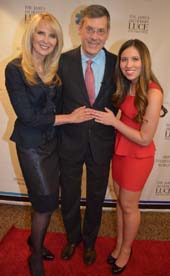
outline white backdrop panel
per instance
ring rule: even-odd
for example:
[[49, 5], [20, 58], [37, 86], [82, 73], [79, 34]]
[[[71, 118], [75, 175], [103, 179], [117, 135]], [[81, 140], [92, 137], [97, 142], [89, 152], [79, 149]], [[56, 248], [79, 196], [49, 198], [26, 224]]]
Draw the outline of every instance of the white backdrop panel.
[[[0, 195], [13, 195], [22, 196], [27, 194], [22, 175], [19, 167], [14, 144], [8, 140], [12, 131], [15, 115], [9, 102], [4, 82], [4, 69], [8, 61], [20, 53], [22, 36], [25, 26], [25, 21], [34, 13], [44, 11], [48, 11], [54, 14], [58, 19], [63, 29], [64, 37], [64, 51], [68, 50], [79, 45], [80, 42], [77, 30], [77, 22], [80, 12], [84, 6], [91, 4], [101, 4], [107, 7], [111, 15], [111, 26], [110, 35], [106, 45], [107, 49], [112, 52], [117, 53], [120, 46], [125, 40], [132, 38], [138, 38], [144, 41], [148, 46], [150, 50], [152, 58], [154, 71], [163, 86], [165, 94], [164, 103], [166, 107], [170, 110], [170, 100], [169, 94], [170, 80], [170, 66], [169, 68], [170, 59], [169, 55], [170, 43], [169, 31], [170, 21], [169, 13], [170, 9], [170, 4], [169, 0], [107, 0], [93, 1], [63, 0], [20, 1], [0, 0], [1, 35], [0, 50], [0, 137]], [[170, 202], [170, 111], [165, 118], [160, 119], [159, 127], [155, 139], [157, 149], [154, 168], [146, 184], [140, 201], [148, 202], [165, 203]], [[109, 177], [109, 183], [106, 195], [106, 201], [112, 201], [115, 197], [113, 191], [111, 176]], [[84, 172], [83, 182], [82, 197], [85, 197], [85, 174]]]

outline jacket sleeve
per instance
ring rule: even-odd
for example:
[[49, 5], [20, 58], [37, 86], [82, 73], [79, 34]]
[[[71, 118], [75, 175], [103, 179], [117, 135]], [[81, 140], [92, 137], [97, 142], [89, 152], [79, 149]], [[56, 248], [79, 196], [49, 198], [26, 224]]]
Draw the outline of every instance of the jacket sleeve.
[[19, 121], [26, 126], [36, 128], [41, 128], [44, 126], [52, 125], [54, 124], [55, 116], [54, 112], [50, 109], [50, 113], [47, 107], [43, 108], [35, 108], [31, 102], [28, 94], [29, 92], [28, 86], [25, 81], [21, 69], [16, 65], [12, 63], [9, 63], [6, 68], [5, 71], [5, 82], [7, 90], [11, 103]]

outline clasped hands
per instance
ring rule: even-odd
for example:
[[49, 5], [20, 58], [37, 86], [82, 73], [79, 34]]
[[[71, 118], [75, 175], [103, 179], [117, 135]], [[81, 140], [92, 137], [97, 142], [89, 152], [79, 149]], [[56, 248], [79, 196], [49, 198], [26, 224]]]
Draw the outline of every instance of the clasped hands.
[[70, 114], [72, 122], [75, 123], [79, 123], [87, 121], [94, 119], [97, 123], [100, 123], [106, 125], [110, 125], [114, 126], [114, 122], [118, 121], [117, 120], [116, 117], [113, 112], [109, 109], [105, 107], [105, 111], [100, 111], [90, 108], [86, 108], [86, 106], [82, 106], [82, 107], [77, 108]]

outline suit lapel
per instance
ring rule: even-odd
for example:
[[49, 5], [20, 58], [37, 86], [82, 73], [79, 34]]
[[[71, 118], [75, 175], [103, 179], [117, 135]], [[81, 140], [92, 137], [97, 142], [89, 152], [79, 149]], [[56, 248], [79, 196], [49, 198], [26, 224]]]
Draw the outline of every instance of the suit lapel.
[[74, 69], [76, 73], [76, 77], [77, 83], [80, 88], [80, 93], [82, 93], [82, 94], [85, 99], [85, 100], [88, 104], [88, 105], [90, 104], [88, 95], [84, 79], [82, 65], [81, 60], [81, 56], [80, 47], [76, 49], [75, 54], [75, 60]]
[[[81, 60], [81, 56], [80, 47], [76, 48], [78, 49], [75, 49], [74, 65], [73, 69], [76, 74], [76, 81], [78, 85], [80, 88], [79, 90], [83, 97], [84, 97], [85, 101], [89, 106], [90, 104], [89, 99], [85, 83], [83, 73]], [[94, 103], [94, 108], [97, 103], [104, 95], [106, 91], [107, 82], [110, 80], [111, 76], [111, 70], [113, 70], [113, 75], [114, 73], [113, 63], [110, 61], [111, 58], [108, 51], [104, 48], [104, 49], [106, 56], [106, 61], [103, 79], [100, 89], [99, 93]]]
[[110, 66], [109, 55], [106, 49], [104, 49], [106, 56], [106, 62], [105, 67], [104, 74], [101, 86], [97, 97], [94, 104], [94, 106], [96, 102], [97, 103], [104, 94], [105, 92], [105, 88], [107, 84], [108, 78], [110, 78], [111, 67]]

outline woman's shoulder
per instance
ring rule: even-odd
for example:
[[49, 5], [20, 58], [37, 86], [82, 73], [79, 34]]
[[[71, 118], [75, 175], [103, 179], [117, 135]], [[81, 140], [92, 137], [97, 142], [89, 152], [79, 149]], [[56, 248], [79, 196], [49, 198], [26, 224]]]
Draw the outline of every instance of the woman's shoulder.
[[15, 58], [8, 63], [6, 67], [6, 70], [14, 69], [12, 70], [16, 69], [14, 70], [19, 69], [21, 69], [21, 58], [17, 57], [19, 58]]
[[150, 81], [149, 84], [149, 90], [152, 89], [156, 89], [162, 91], [161, 87], [160, 86], [160, 85], [153, 81]]
[[23, 83], [27, 83], [23, 70], [21, 64], [21, 58], [16, 58], [12, 60], [6, 65], [5, 72], [6, 83], [7, 82], [11, 82], [9, 83], [13, 82], [13, 83], [17, 81], [17, 80], [21, 80], [25, 82]]
[[21, 65], [21, 57], [18, 57], [13, 59], [7, 64], [10, 65], [14, 65], [18, 66]]

